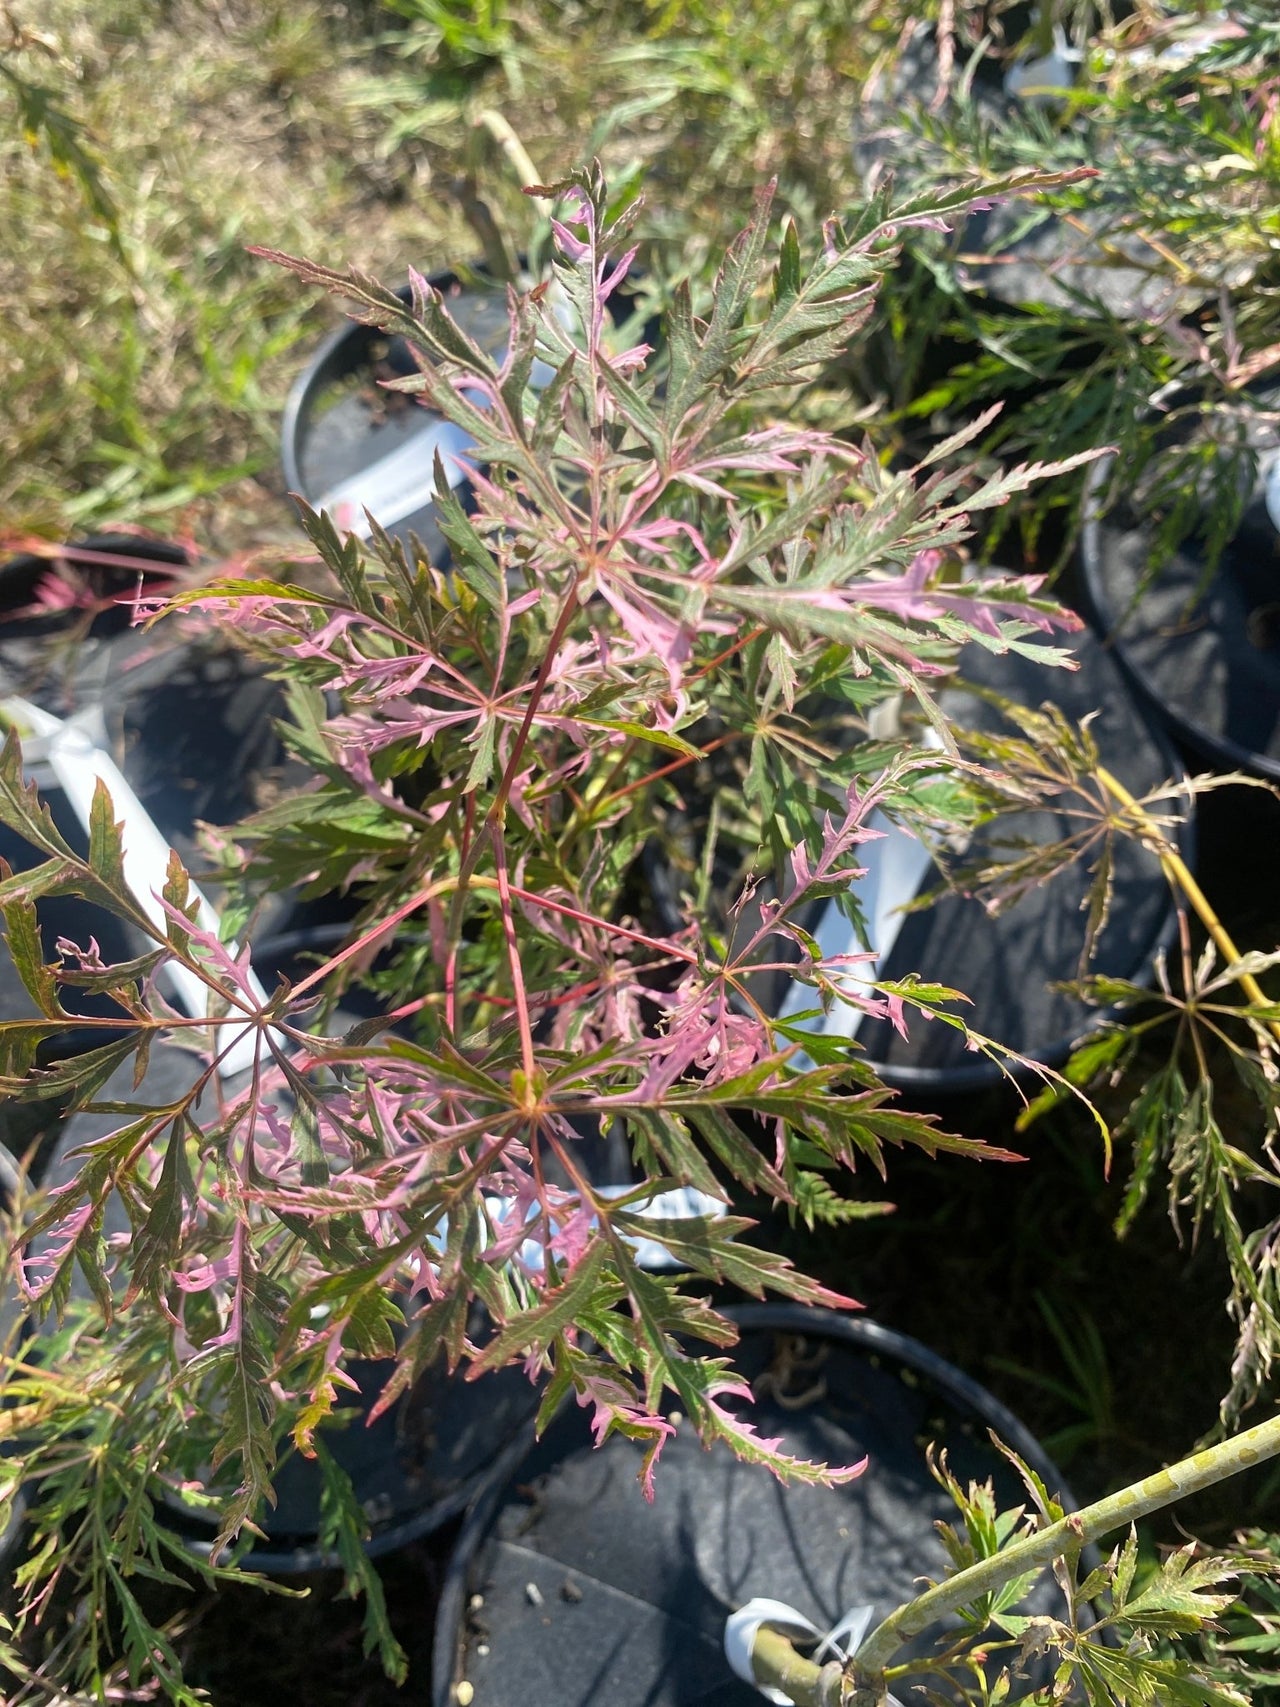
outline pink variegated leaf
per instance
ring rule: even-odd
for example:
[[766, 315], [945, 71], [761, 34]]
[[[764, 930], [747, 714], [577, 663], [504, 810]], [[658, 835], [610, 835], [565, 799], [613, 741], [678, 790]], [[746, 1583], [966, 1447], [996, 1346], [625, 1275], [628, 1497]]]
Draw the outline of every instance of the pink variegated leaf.
[[744, 1462], [757, 1464], [768, 1470], [781, 1482], [830, 1487], [846, 1485], [865, 1473], [870, 1460], [865, 1457], [851, 1465], [833, 1466], [798, 1458], [787, 1452], [782, 1437], [763, 1438], [752, 1423], [716, 1400], [723, 1398], [752, 1399], [751, 1390], [741, 1381], [724, 1379], [711, 1384], [703, 1395], [699, 1418], [699, 1431], [705, 1443], [720, 1439]]
[[233, 954], [211, 930], [196, 928], [184, 913], [163, 897], [158, 897], [165, 912], [172, 922], [180, 927], [193, 947], [200, 951], [200, 957], [212, 972], [231, 985], [257, 1011], [260, 1005], [251, 978], [251, 948], [247, 941]]

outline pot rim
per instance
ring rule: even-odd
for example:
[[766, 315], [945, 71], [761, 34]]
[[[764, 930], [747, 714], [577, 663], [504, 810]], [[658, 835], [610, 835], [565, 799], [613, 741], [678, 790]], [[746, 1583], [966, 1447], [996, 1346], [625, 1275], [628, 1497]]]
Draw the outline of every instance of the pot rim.
[[[1043, 1447], [1014, 1413], [978, 1382], [917, 1339], [861, 1315], [849, 1315], [828, 1308], [780, 1301], [725, 1306], [720, 1312], [745, 1332], [794, 1332], [833, 1339], [859, 1352], [893, 1359], [932, 1382], [994, 1430], [1057, 1495], [1068, 1511], [1079, 1506], [1075, 1495]], [[429, 1701], [432, 1707], [455, 1707], [454, 1691], [472, 1567], [514, 1475], [536, 1440], [532, 1423], [526, 1426], [505, 1450], [468, 1509], [449, 1560], [435, 1614]], [[1096, 1549], [1088, 1548], [1081, 1557], [1097, 1562]], [[556, 1414], [567, 1407], [567, 1394]]]

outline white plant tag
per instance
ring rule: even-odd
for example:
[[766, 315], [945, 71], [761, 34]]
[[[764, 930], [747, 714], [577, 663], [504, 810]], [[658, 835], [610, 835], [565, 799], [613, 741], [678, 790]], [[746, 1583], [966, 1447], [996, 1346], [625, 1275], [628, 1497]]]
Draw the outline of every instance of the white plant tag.
[[469, 469], [461, 459], [475, 444], [461, 427], [439, 418], [376, 462], [334, 485], [321, 496], [315, 508], [329, 512], [338, 528], [365, 540], [371, 533], [366, 511], [386, 530], [433, 503], [436, 491], [435, 458], [439, 453], [449, 486], [454, 489], [468, 478]]
[[826, 1652], [842, 1662], [855, 1653], [870, 1625], [874, 1608], [869, 1605], [852, 1608], [825, 1634], [806, 1617], [788, 1604], [768, 1598], [755, 1598], [728, 1617], [725, 1628], [724, 1650], [734, 1675], [755, 1687], [759, 1693], [778, 1707], [793, 1707], [793, 1699], [780, 1690], [757, 1682], [752, 1662], [752, 1651], [757, 1633], [765, 1624], [788, 1635], [818, 1639], [813, 1658], [818, 1663]]
[[[37, 737], [38, 753], [88, 835], [94, 792], [100, 779], [110, 796], [114, 815], [122, 827], [124, 881], [142, 909], [161, 932], [167, 932], [169, 920], [160, 898], [165, 883], [171, 849], [108, 752], [94, 740], [80, 718], [60, 719], [29, 702], [15, 697], [0, 702], [0, 710], [7, 720]], [[162, 972], [179, 1004], [191, 1018], [207, 1018], [210, 990], [204, 981], [186, 967], [171, 961]], [[247, 1025], [221, 1055], [218, 1072], [225, 1080], [251, 1068], [257, 1059], [261, 1040], [255, 1028]], [[198, 902], [197, 927], [216, 936], [220, 925], [217, 911], [194, 883], [190, 892]], [[252, 970], [247, 976], [255, 1002], [266, 1004], [266, 991]], [[100, 709], [95, 707], [87, 716], [100, 722]], [[235, 956], [235, 944], [227, 944], [228, 953]]]

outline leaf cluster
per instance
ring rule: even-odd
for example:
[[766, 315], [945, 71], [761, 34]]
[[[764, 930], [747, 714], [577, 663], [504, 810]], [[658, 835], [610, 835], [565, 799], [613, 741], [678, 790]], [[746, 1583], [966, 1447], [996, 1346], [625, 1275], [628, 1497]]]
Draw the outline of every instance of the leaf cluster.
[[[1123, 1100], [1107, 1142], [1131, 1153], [1130, 1172], [1114, 1225], [1123, 1237], [1154, 1190], [1163, 1190], [1174, 1227], [1193, 1244], [1206, 1232], [1219, 1241], [1230, 1275], [1229, 1309], [1238, 1339], [1222, 1406], [1223, 1424], [1231, 1424], [1264, 1389], [1280, 1347], [1280, 1297], [1276, 1290], [1274, 1253], [1280, 1230], [1271, 1195], [1280, 1185], [1275, 1149], [1280, 1115], [1275, 1054], [1280, 1011], [1256, 982], [1278, 962], [1276, 954], [1240, 953], [1212, 934], [1216, 920], [1177, 852], [1183, 801], [1243, 777], [1203, 778], [1162, 787], [1133, 801], [1104, 767], [1087, 725], [1075, 725], [1049, 703], [1036, 710], [998, 700], [1008, 734], [961, 734], [961, 743], [982, 768], [964, 781], [971, 794], [974, 824], [989, 826], [980, 858], [954, 856], [943, 843], [937, 852], [946, 883], [997, 911], [1080, 862], [1087, 868], [1086, 941], [1075, 988], [1097, 1011], [1097, 1026], [1076, 1046], [1059, 1081], [1045, 1085], [1019, 1118], [1021, 1131], [1072, 1092], [1095, 1095], [1106, 1085]], [[1110, 916], [1117, 844], [1135, 840], [1159, 858], [1180, 918], [1176, 953], [1156, 962], [1154, 986], [1089, 971], [1092, 949]], [[1257, 1130], [1228, 1137], [1215, 1107], [1215, 1082], [1225, 1078], [1242, 1089]], [[1053, 811], [1061, 828], [1057, 839], [1018, 840], [1008, 815], [1028, 808]], [[1197, 952], [1189, 918], [1194, 904], [1211, 935]]]
[[[933, 1653], [889, 1667], [885, 1675], [890, 1685], [919, 1684], [931, 1700], [977, 1699], [994, 1704], [1036, 1700], [1082, 1700], [1094, 1707], [1155, 1702], [1204, 1707], [1237, 1707], [1248, 1699], [1237, 1687], [1241, 1677], [1213, 1659], [1225, 1615], [1237, 1604], [1243, 1582], [1266, 1603], [1273, 1591], [1274, 1562], [1263, 1550], [1240, 1548], [1230, 1554], [1202, 1555], [1193, 1543], [1155, 1562], [1141, 1551], [1134, 1531], [1104, 1561], [1092, 1563], [1078, 1548], [1054, 1562], [1053, 1575], [1064, 1604], [1061, 1614], [1018, 1611], [1039, 1574], [1012, 1572], [1003, 1585], [960, 1610], [960, 1628], [937, 1635]], [[955, 1575], [1062, 1519], [1065, 1513], [1033, 1469], [1002, 1445], [1027, 1488], [1028, 1505], [999, 1510], [991, 1482], [960, 1485], [941, 1456], [932, 1469], [960, 1512], [960, 1525], [938, 1524]]]
[[[1100, 500], [1116, 503], [1157, 453], [1168, 423], [1152, 402], [1169, 383], [1192, 374], [1214, 402], [1238, 400], [1243, 388], [1274, 365], [1280, 342], [1273, 274], [1277, 154], [1269, 95], [1274, 79], [1276, 24], [1267, 6], [1242, 5], [1228, 21], [1170, 1], [1136, 6], [1124, 19], [1061, 8], [1079, 59], [1071, 85], [1023, 102], [1005, 91], [1001, 80], [1011, 63], [1047, 49], [1051, 8], [1043, 8], [1040, 40], [973, 36], [970, 56], [934, 49], [887, 68], [871, 115], [860, 122], [870, 151], [891, 160], [904, 183], [947, 181], [960, 171], [1006, 172], [1023, 163], [1096, 166], [1099, 175], [1049, 192], [1037, 206], [997, 214], [954, 237], [913, 239], [913, 259], [883, 296], [877, 334], [886, 340], [881, 384], [909, 430], [959, 417], [975, 400], [1004, 399], [1007, 408], [982, 445], [992, 455], [1059, 455], [1109, 441], [1119, 453]], [[1203, 539], [1211, 568], [1238, 519], [1239, 489], [1223, 480], [1198, 484], [1196, 505], [1163, 518], [1151, 568], [1188, 535]], [[1042, 491], [1019, 515], [1024, 547], [1032, 554], [1051, 510], [1069, 547], [1078, 523], [1082, 483], [1071, 477]], [[957, 347], [961, 353], [939, 374], [931, 349]], [[997, 516], [985, 542], [993, 552], [1010, 518]]]

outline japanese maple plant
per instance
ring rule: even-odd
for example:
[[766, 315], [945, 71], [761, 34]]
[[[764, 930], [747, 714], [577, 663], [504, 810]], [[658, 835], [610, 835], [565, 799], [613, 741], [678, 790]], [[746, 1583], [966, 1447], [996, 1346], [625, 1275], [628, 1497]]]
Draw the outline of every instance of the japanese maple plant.
[[[729, 1354], [735, 1331], [706, 1298], [711, 1283], [842, 1307], [852, 1304], [763, 1248], [740, 1213], [645, 1219], [655, 1193], [688, 1186], [725, 1205], [753, 1195], [813, 1222], [860, 1212], [840, 1183], [899, 1145], [1001, 1156], [893, 1103], [853, 1048], [761, 1007], [756, 976], [779, 966], [812, 988], [811, 1014], [841, 1002], [907, 1025], [957, 1023], [949, 992], [923, 980], [867, 983], [869, 952], [825, 959], [802, 923], [813, 900], [838, 895], [856, 920], [859, 855], [877, 809], [928, 836], [964, 827], [966, 765], [933, 696], [965, 642], [1067, 663], [1051, 634], [1078, 624], [1028, 580], [965, 571], [970, 514], [1002, 504], [1048, 471], [1036, 465], [983, 476], [962, 464], [963, 434], [913, 469], [886, 470], [869, 447], [788, 424], [788, 401], [861, 326], [905, 227], [947, 220], [974, 203], [973, 188], [828, 224], [807, 268], [793, 226], [774, 237], [767, 191], [703, 301], [678, 287], [655, 345], [630, 341], [622, 294], [639, 203], [614, 209], [597, 169], [536, 192], [557, 202], [551, 276], [509, 300], [509, 343], [496, 361], [451, 320], [447, 302], [415, 276], [411, 306], [367, 277], [265, 252], [420, 352], [421, 373], [398, 382], [472, 439], [469, 511], [440, 467], [438, 510], [453, 562], [439, 571], [373, 528], [369, 548], [303, 510], [321, 566], [300, 579], [236, 580], [178, 597], [161, 617], [231, 630], [286, 683], [290, 741], [314, 783], [231, 832], [223, 850], [245, 892], [345, 890], [359, 907], [343, 947], [295, 981], [255, 995], [249, 914], [228, 914], [223, 941], [199, 926], [185, 871], [170, 862], [163, 937], [125, 884], [112, 801], [99, 789], [87, 858], [65, 843], [25, 777], [16, 735], [0, 769], [0, 819], [35, 846], [40, 862], [0, 883], [12, 957], [42, 1018], [0, 1026], [5, 1093], [83, 1108], [133, 1059], [134, 1100], [109, 1091], [118, 1129], [84, 1146], [71, 1182], [16, 1204], [13, 1269], [32, 1312], [55, 1323], [8, 1360], [3, 1493], [26, 1491], [28, 1535], [7, 1662], [22, 1677], [60, 1595], [74, 1598], [73, 1640], [48, 1640], [41, 1675], [106, 1688], [114, 1665], [187, 1701], [176, 1650], [135, 1593], [140, 1578], [229, 1574], [265, 1509], [282, 1448], [321, 1453], [349, 1542], [362, 1520], [323, 1441], [358, 1358], [394, 1361], [379, 1407], [391, 1405], [444, 1350], [459, 1382], [516, 1362], [541, 1386], [542, 1423], [565, 1401], [589, 1408], [598, 1440], [618, 1432], [636, 1441], [638, 1496], [660, 1497], [663, 1442], [684, 1426], [785, 1478], [838, 1483], [861, 1468], [799, 1462], [756, 1432]], [[140, 959], [107, 968], [93, 943], [41, 945], [35, 903], [64, 890], [89, 897], [151, 940]], [[644, 858], [698, 795], [707, 828], [674, 931], [645, 904]], [[119, 1004], [92, 1052], [40, 1066], [36, 1047], [66, 1023], [60, 988], [91, 986]], [[214, 1558], [192, 1561], [158, 1508], [172, 1483], [220, 1515]], [[190, 1053], [190, 1090], [158, 1107], [136, 1093], [157, 1040]], [[709, 877], [719, 838], [750, 851], [740, 901], [713, 927]], [[636, 1165], [635, 1189], [617, 1196], [593, 1185], [593, 1147], [620, 1128]], [[868, 720], [905, 694], [925, 707], [937, 739], [915, 747]], [[158, 974], [174, 960], [207, 983], [209, 1017], [189, 1019], [168, 1004]], [[402, 1665], [370, 1571], [353, 1544], [343, 1554], [369, 1598], [369, 1634], [393, 1671]], [[331, 1002], [356, 979], [372, 978], [380, 1013], [331, 1035]], [[677, 1279], [640, 1266], [638, 1237], [655, 1236], [679, 1266]], [[238, 1079], [218, 1071], [249, 1034], [257, 1061]], [[1022, 174], [982, 193], [1017, 194], [1058, 179]], [[131, 1236], [103, 1233], [110, 1200], [123, 1206]]]

